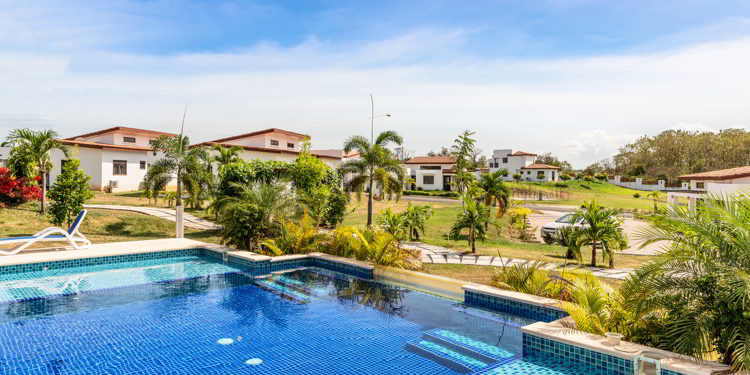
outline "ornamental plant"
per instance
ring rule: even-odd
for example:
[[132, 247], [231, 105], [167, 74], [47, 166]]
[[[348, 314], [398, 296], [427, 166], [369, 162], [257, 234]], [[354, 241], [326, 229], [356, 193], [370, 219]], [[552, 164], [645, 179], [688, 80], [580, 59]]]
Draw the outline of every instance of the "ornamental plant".
[[89, 199], [93, 198], [94, 194], [89, 187], [89, 182], [91, 178], [80, 169], [80, 161], [77, 159], [71, 159], [66, 161], [63, 165], [62, 171], [49, 191], [48, 195], [51, 201], [48, 214], [51, 218], [52, 223], [59, 226], [65, 223], [70, 225], [75, 217], [83, 208], [83, 204]]
[[35, 183], [24, 177], [20, 178], [16, 178], [8, 168], [0, 167], [0, 205], [7, 206], [15, 206], [31, 200], [38, 200], [41, 196], [41, 190], [38, 184]]

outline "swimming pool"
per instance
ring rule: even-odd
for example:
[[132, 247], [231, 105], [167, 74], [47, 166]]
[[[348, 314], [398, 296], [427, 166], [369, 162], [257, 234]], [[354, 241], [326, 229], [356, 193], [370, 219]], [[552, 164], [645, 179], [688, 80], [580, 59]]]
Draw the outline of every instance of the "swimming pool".
[[524, 337], [520, 328], [537, 320], [470, 307], [455, 301], [318, 267], [289, 267], [288, 272], [268, 274], [272, 269], [253, 269], [200, 252], [190, 251], [149, 259], [73, 263], [58, 267], [44, 266], [21, 268], [0, 274], [0, 373], [7, 374], [459, 374], [532, 374], [549, 375], [604, 374], [608, 372], [557, 356], [523, 355]]

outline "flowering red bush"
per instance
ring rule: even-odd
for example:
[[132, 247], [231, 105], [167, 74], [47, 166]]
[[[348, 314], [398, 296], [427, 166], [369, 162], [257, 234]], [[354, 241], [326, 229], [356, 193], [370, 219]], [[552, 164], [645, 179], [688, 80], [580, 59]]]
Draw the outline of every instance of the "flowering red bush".
[[17, 205], [30, 200], [40, 199], [41, 195], [41, 190], [38, 184], [30, 181], [26, 178], [17, 178], [13, 177], [11, 172], [8, 168], [0, 167], [0, 204], [5, 205]]

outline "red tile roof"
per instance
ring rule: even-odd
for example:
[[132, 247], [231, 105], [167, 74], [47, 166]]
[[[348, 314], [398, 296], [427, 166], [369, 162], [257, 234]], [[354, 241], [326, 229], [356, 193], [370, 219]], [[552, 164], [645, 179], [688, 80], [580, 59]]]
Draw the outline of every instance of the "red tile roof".
[[270, 133], [277, 133], [300, 138], [300, 139], [309, 138], [309, 135], [288, 131], [276, 128], [271, 128], [263, 130], [242, 134], [228, 137], [216, 139], [209, 142], [219, 143], [259, 135]]
[[107, 144], [101, 143], [63, 139], [62, 143], [67, 145], [83, 147], [89, 148], [104, 149], [145, 152], [143, 151], [152, 151], [152, 148], [140, 146], [120, 145]]
[[705, 172], [691, 174], [679, 176], [678, 179], [695, 180], [726, 180], [735, 178], [746, 177], [750, 176], [750, 166], [739, 167]]
[[523, 151], [517, 151], [513, 153], [508, 156], [537, 156], [537, 154], [525, 152]]
[[66, 140], [74, 140], [77, 138], [84, 138], [93, 136], [103, 134], [119, 131], [129, 132], [142, 133], [148, 134], [156, 136], [162, 135], [171, 136], [176, 136], [177, 134], [151, 130], [134, 128], [121, 126], [116, 126], [118, 127], [114, 127], [101, 130], [72, 137], [66, 138]]
[[536, 163], [534, 163], [520, 169], [560, 169], [560, 167], [550, 165], [546, 164]]
[[456, 158], [451, 156], [436, 156], [432, 157], [428, 156], [420, 156], [418, 157], [414, 157], [404, 162], [406, 164], [453, 164], [456, 162]]

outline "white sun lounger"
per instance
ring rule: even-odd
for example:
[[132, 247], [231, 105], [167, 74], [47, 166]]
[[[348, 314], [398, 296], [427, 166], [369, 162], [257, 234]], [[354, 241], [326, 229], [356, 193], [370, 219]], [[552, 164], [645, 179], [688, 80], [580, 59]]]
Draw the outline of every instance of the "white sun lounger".
[[24, 250], [35, 243], [40, 242], [54, 242], [67, 241], [76, 249], [82, 249], [90, 246], [91, 242], [79, 231], [81, 225], [88, 210], [81, 210], [72, 224], [67, 231], [57, 227], [50, 227], [38, 232], [31, 236], [8, 238], [0, 239], [0, 245], [19, 243], [19, 245], [9, 250], [0, 250], [0, 255], [14, 255]]

